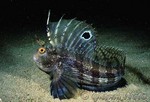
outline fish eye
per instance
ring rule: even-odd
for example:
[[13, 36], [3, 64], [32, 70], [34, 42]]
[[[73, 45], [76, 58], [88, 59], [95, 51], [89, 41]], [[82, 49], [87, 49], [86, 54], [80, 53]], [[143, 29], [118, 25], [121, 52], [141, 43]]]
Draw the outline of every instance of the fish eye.
[[46, 52], [46, 49], [42, 47], [43, 48], [39, 48], [38, 51], [41, 55], [42, 54]]

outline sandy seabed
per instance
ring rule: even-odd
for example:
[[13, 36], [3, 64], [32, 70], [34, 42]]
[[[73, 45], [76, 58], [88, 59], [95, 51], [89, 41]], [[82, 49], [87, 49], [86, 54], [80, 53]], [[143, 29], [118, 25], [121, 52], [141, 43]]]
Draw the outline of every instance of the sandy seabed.
[[[1, 35], [7, 35], [5, 36], [1, 36], [0, 47], [1, 45], [0, 58], [0, 102], [59, 102], [59, 99], [55, 99], [50, 95], [49, 88], [50, 83], [48, 75], [39, 70], [33, 61], [32, 57], [38, 47], [36, 43], [34, 38], [34, 34], [40, 36], [46, 40], [46, 35], [41, 31], [33, 31], [23, 30], [25, 36], [23, 36], [22, 32], [14, 31], [9, 31], [1, 32]], [[95, 92], [83, 90], [78, 90], [74, 98], [67, 100], [60, 100], [63, 102], [150, 102], [150, 48], [150, 44], [149, 39], [142, 35], [148, 32], [137, 30], [139, 31], [126, 28], [102, 28], [98, 29], [99, 35], [98, 40], [101, 45], [113, 46], [121, 49], [125, 51], [127, 56], [125, 78], [128, 84], [126, 86], [113, 91], [105, 92]], [[15, 37], [13, 33], [18, 33]], [[10, 32], [11, 34], [5, 34]]]

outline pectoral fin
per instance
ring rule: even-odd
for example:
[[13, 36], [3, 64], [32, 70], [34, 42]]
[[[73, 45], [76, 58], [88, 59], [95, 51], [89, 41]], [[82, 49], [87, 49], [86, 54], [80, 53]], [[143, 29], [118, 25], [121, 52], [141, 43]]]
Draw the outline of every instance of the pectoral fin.
[[70, 67], [69, 65], [68, 67], [68, 65], [64, 63], [60, 66], [55, 67], [55, 71], [52, 73], [56, 75], [53, 75], [52, 81], [50, 86], [51, 90], [51, 95], [55, 98], [64, 99], [68, 99], [73, 97], [76, 91], [77, 85], [75, 81], [75, 77], [72, 73], [72, 71]]

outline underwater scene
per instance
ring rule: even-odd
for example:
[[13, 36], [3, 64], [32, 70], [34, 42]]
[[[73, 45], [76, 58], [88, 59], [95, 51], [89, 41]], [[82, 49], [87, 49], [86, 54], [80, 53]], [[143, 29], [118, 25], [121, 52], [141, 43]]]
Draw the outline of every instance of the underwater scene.
[[[147, 2], [135, 2], [137, 3], [129, 2], [113, 2], [109, 0], [103, 1], [105, 0], [95, 1], [87, 0], [86, 2], [82, 1], [79, 2], [75, 1], [57, 7], [57, 3], [52, 0], [44, 2], [38, 1], [30, 1], [32, 2], [25, 1], [11, 0], [4, 3], [1, 10], [2, 13], [0, 19], [0, 44], [1, 48], [0, 55], [0, 102], [80, 102], [146, 102], [150, 102], [150, 25], [149, 18], [150, 18], [146, 12], [147, 8]], [[127, 9], [125, 5], [129, 5]], [[140, 6], [143, 8], [138, 8]]]

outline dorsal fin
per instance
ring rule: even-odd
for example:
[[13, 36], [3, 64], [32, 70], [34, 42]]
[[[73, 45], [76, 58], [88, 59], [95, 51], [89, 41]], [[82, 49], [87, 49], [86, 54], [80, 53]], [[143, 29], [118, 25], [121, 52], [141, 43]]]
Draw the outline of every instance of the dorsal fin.
[[50, 9], [48, 12], [47, 24], [48, 26], [50, 22], [50, 20], [49, 22], [50, 18]]
[[[49, 26], [50, 24], [49, 25], [50, 21], [49, 22], [50, 18], [50, 9], [48, 12], [47, 25], [47, 36], [50, 37], [50, 33], [51, 34]], [[50, 39], [49, 38], [49, 40], [50, 40]]]
[[69, 51], [69, 55], [83, 54], [84, 56], [88, 51], [88, 54], [94, 51], [94, 50], [96, 43], [96, 37], [95, 39], [96, 32], [92, 26], [88, 24], [84, 21], [82, 21], [76, 20], [76, 18], [65, 20], [67, 19], [63, 19], [64, 14], [61, 18], [60, 18], [58, 22], [49, 22], [50, 11], [49, 10], [47, 22], [48, 28], [49, 31], [47, 32], [48, 40], [49, 40], [51, 45], [56, 49], [58, 53], [61, 52], [59, 53], [66, 51], [68, 53]]

